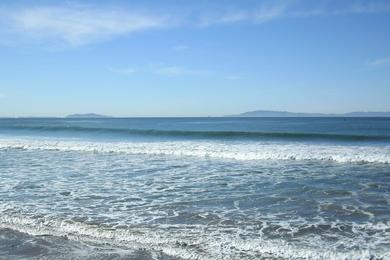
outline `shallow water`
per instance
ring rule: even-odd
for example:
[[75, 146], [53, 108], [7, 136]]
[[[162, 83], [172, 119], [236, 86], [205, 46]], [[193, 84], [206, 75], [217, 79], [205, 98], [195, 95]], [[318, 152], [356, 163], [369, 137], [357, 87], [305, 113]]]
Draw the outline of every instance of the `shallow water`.
[[[28, 242], [23, 250], [15, 251], [14, 257], [23, 258], [26, 250], [35, 250], [34, 257], [79, 257], [153, 259], [254, 259], [259, 258], [292, 259], [351, 259], [390, 258], [390, 146], [386, 138], [390, 120], [364, 121], [351, 119], [350, 130], [344, 125], [339, 132], [330, 130], [340, 119], [287, 119], [273, 119], [273, 126], [265, 119], [238, 119], [235, 128], [217, 118], [213, 124], [212, 119], [182, 119], [178, 128], [176, 119], [156, 119], [155, 125], [169, 128], [169, 134], [140, 133], [87, 130], [97, 128], [94, 120], [76, 121], [76, 125], [84, 124], [82, 134], [70, 120], [71, 129], [58, 119], [10, 120], [0, 123], [0, 213], [0, 238], [4, 241], [35, 241], [36, 249], [30, 249]], [[270, 128], [289, 123], [291, 131], [300, 135], [261, 135], [245, 137], [229, 134], [229, 139], [221, 134], [213, 135], [215, 131], [248, 132], [244, 127], [246, 123], [260, 133], [263, 124]], [[153, 127], [153, 119], [120, 119], [120, 129], [132, 124], [132, 129]], [[207, 138], [202, 134], [179, 135], [171, 131], [183, 131], [189, 125], [201, 125], [203, 130], [194, 128], [190, 131], [208, 131]], [[112, 123], [114, 119], [100, 120], [98, 128], [114, 129], [119, 126]], [[0, 256], [10, 255], [13, 250], [11, 246], [0, 246]], [[344, 135], [370, 137], [366, 138], [339, 138]], [[314, 128], [319, 136], [310, 137]], [[159, 132], [168, 130], [155, 127]]]

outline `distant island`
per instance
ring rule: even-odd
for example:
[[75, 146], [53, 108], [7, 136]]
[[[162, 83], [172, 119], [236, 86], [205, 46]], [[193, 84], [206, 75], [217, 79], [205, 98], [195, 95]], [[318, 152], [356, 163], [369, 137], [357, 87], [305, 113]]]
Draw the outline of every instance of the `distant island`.
[[338, 114], [315, 113], [300, 113], [284, 111], [277, 111], [261, 110], [258, 110], [254, 111], [250, 111], [235, 115], [228, 115], [225, 117], [390, 117], [390, 112], [353, 112]]
[[110, 116], [108, 116], [92, 113], [88, 113], [84, 114], [72, 114], [65, 117], [69, 118], [110, 118]]

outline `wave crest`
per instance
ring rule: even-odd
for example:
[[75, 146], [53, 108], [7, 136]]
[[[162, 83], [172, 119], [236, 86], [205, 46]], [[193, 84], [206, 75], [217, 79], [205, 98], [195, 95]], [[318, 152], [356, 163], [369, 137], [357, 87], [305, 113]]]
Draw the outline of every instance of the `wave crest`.
[[363, 146], [320, 144], [255, 142], [230, 142], [208, 141], [167, 141], [145, 142], [99, 142], [85, 141], [63, 140], [43, 140], [21, 139], [0, 139], [0, 149], [52, 150], [65, 151], [94, 152], [151, 155], [184, 156], [188, 156], [221, 159], [248, 160], [312, 160], [344, 162], [385, 163], [390, 163], [390, 146]]

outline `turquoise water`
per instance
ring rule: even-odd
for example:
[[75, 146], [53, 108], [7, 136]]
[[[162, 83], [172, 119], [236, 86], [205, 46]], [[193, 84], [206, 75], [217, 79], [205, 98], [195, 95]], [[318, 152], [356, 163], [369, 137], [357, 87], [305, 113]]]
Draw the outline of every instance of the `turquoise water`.
[[0, 245], [0, 256], [12, 255], [16, 258], [31, 257], [104, 259], [108, 258], [209, 259], [350, 259], [390, 258], [390, 119], [382, 118], [157, 118], [113, 119], [0, 119]]

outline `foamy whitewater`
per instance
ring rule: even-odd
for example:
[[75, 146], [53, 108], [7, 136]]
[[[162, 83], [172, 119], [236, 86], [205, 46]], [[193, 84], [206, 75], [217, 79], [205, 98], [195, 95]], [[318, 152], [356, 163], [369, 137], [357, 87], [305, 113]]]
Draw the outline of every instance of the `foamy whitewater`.
[[0, 119], [0, 259], [264, 259], [390, 259], [390, 119], [382, 118], [252, 118], [78, 119]]

